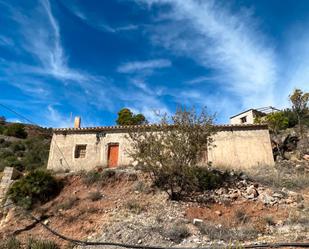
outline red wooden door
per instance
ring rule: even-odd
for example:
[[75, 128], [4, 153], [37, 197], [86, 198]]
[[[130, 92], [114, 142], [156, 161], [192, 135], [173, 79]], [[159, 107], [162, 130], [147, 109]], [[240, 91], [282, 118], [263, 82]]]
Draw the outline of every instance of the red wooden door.
[[113, 145], [109, 145], [108, 152], [108, 167], [117, 167], [118, 165], [118, 161], [119, 145], [117, 144]]

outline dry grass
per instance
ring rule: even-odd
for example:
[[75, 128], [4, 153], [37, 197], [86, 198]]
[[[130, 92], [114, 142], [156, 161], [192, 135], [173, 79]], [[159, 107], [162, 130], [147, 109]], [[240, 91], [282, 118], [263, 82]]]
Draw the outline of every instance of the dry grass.
[[92, 201], [97, 201], [101, 199], [102, 199], [103, 195], [98, 191], [93, 191], [95, 192], [90, 192], [88, 196], [88, 198]]
[[179, 224], [175, 224], [168, 228], [165, 232], [165, 236], [169, 238], [172, 241], [176, 243], [180, 243], [181, 241], [189, 236], [190, 236], [190, 234], [189, 230], [186, 225], [179, 223], [181, 224], [177, 223]]
[[67, 200], [60, 204], [58, 204], [56, 208], [57, 208], [57, 210], [61, 209], [64, 210], [68, 210], [73, 208], [73, 206], [75, 206], [79, 200], [79, 198], [77, 197], [71, 197], [67, 199]]
[[267, 186], [279, 189], [284, 187], [288, 189], [303, 189], [309, 187], [309, 174], [304, 172], [298, 172], [295, 168], [291, 167], [285, 167], [279, 166], [275, 167], [269, 166], [260, 166], [256, 168], [248, 169], [246, 173], [250, 176], [249, 177]]
[[210, 240], [222, 240], [227, 242], [232, 241], [243, 241], [255, 239], [257, 237], [259, 232], [253, 227], [251, 226], [244, 226], [236, 228], [230, 228], [220, 225], [202, 223], [198, 225], [199, 231], [203, 234], [208, 236]]
[[125, 205], [126, 209], [130, 210], [132, 213], [139, 214], [145, 210], [144, 206], [141, 205], [138, 200], [133, 199], [128, 201], [127, 201]]

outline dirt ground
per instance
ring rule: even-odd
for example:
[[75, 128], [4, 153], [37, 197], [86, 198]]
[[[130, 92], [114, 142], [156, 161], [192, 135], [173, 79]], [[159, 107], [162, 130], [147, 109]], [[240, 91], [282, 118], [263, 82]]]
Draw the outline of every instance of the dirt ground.
[[[146, 178], [142, 175], [138, 175], [137, 179], [131, 179], [125, 176], [115, 181], [105, 185], [95, 184], [88, 186], [83, 182], [83, 176], [79, 175], [64, 176], [65, 185], [58, 197], [36, 209], [31, 213], [38, 217], [44, 214], [49, 217], [43, 222], [61, 234], [71, 238], [82, 240], [123, 242], [138, 244], [150, 244], [174, 246], [178, 244], [169, 237], [172, 225], [181, 224], [189, 228], [190, 236], [182, 240], [181, 245], [202, 245], [209, 242], [192, 223], [193, 219], [202, 219], [205, 223], [230, 229], [240, 227], [244, 225], [252, 227], [258, 232], [255, 241], [280, 241], [288, 239], [302, 241], [309, 240], [309, 221], [302, 221], [307, 223], [301, 225], [307, 229], [301, 229], [297, 227], [297, 221], [287, 227], [287, 220], [291, 219], [291, 214], [300, 211], [287, 205], [279, 206], [266, 206], [257, 201], [235, 201], [228, 204], [216, 204], [203, 205], [193, 202], [179, 202], [169, 201], [165, 193], [150, 187]], [[0, 236], [3, 239], [15, 234], [23, 241], [30, 237], [53, 240], [64, 248], [69, 243], [56, 237], [39, 224], [25, 231], [20, 231], [34, 222], [14, 208], [1, 223]], [[305, 201], [305, 205], [309, 206], [309, 189], [302, 190]], [[295, 225], [298, 233], [302, 237], [295, 237]]]

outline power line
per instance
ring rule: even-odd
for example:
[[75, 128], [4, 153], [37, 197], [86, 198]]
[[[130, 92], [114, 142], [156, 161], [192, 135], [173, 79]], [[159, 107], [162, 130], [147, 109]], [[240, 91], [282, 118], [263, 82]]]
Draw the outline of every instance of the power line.
[[[0, 102], [0, 106], [9, 111], [13, 113], [19, 117], [25, 120], [31, 124], [34, 125], [39, 126], [41, 125], [39, 125], [35, 122], [31, 121], [30, 119], [26, 117], [9, 107], [1, 103]], [[65, 162], [70, 169], [70, 165], [66, 159], [62, 151], [55, 140], [52, 140], [56, 146]]]

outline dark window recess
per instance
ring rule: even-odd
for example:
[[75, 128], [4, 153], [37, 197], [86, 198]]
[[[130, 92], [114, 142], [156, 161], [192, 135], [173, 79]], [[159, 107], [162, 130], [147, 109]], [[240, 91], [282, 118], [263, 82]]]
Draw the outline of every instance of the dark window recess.
[[75, 158], [85, 158], [86, 156], [86, 149], [87, 145], [76, 145], [75, 150]]
[[246, 116], [241, 118], [239, 119], [241, 119], [241, 123], [246, 123], [247, 121], [247, 117]]

